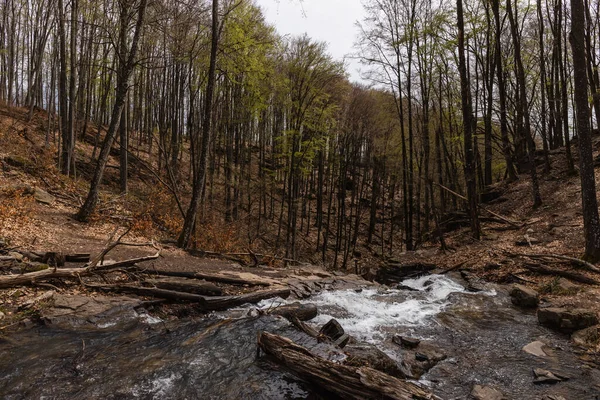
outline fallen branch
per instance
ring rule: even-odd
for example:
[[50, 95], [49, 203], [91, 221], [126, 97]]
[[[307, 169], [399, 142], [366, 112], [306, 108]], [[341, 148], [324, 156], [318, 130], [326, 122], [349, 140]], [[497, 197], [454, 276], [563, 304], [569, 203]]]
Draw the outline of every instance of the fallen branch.
[[507, 254], [513, 257], [526, 257], [534, 259], [547, 258], [551, 258], [569, 261], [574, 264], [585, 269], [593, 272], [600, 273], [600, 268], [596, 267], [595, 265], [581, 259], [573, 257], [561, 255], [553, 254], [537, 254], [517, 253], [513, 253], [507, 252]]
[[258, 336], [258, 346], [278, 363], [284, 366], [301, 378], [327, 391], [346, 399], [419, 400], [427, 400], [438, 399], [432, 393], [411, 382], [404, 381], [393, 377], [369, 367], [353, 367], [334, 363], [313, 354], [305, 348], [284, 337], [264, 332], [260, 332]]
[[290, 293], [289, 289], [280, 289], [259, 291], [247, 294], [232, 296], [219, 296], [211, 297], [190, 293], [164, 289], [143, 287], [130, 284], [124, 284], [122, 285], [87, 285], [88, 287], [100, 290], [121, 293], [130, 293], [140, 295], [178, 301], [185, 301], [197, 303], [201, 310], [206, 311], [214, 311], [223, 310], [249, 303], [253, 304], [269, 298], [278, 297], [288, 297]]
[[[517, 222], [511, 220], [486, 208], [480, 205], [478, 205], [478, 209], [479, 208], [494, 216], [504, 222], [510, 225], [517, 227], [521, 227], [524, 225]], [[433, 182], [435, 185], [439, 187], [453, 195], [465, 201], [468, 201], [467, 198], [452, 190], [438, 183], [434, 182]]]
[[51, 268], [24, 274], [14, 275], [8, 275], [0, 276], [0, 289], [26, 285], [33, 285], [53, 279], [70, 278], [81, 280], [81, 277], [93, 275], [99, 272], [105, 272], [129, 266], [133, 266], [138, 263], [155, 259], [159, 257], [160, 252], [151, 256], [141, 257], [117, 262], [94, 267], [90, 266], [83, 268], [65, 268], [57, 269]]
[[264, 280], [256, 275], [247, 273], [243, 275], [247, 277], [245, 278], [239, 275], [237, 276], [222, 274], [213, 274], [201, 272], [171, 271], [152, 269], [138, 270], [138, 272], [163, 276], [178, 277], [204, 280], [209, 281], [236, 285], [259, 286], [270, 286], [276, 282], [272, 280]]
[[550, 268], [541, 264], [525, 263], [523, 267], [528, 269], [528, 270], [539, 274], [546, 275], [560, 276], [574, 281], [587, 284], [598, 285], [600, 284], [600, 282], [581, 274], [574, 272], [566, 271]]

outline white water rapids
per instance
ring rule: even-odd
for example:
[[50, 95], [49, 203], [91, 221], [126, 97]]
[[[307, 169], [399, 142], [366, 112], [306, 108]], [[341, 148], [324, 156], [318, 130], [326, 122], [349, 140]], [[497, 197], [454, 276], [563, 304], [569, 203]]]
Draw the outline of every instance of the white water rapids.
[[[385, 339], [387, 332], [399, 327], [411, 327], [423, 325], [428, 323], [449, 304], [448, 298], [451, 293], [462, 293], [466, 292], [465, 288], [456, 282], [442, 275], [429, 275], [403, 281], [401, 285], [415, 290], [374, 288], [358, 290], [351, 289], [345, 290], [324, 291], [300, 302], [307, 303], [314, 303], [318, 308], [319, 312], [318, 316], [309, 322], [318, 328], [333, 318], [337, 320], [348, 334], [360, 340], [376, 343]], [[259, 303], [258, 307], [262, 309], [272, 308], [295, 300], [271, 299]]]

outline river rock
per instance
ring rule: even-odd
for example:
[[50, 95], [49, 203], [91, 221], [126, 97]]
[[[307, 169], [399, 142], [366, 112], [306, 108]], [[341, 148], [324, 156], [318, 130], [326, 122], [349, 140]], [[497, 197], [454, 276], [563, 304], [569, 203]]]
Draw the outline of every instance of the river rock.
[[441, 361], [447, 358], [447, 355], [444, 350], [431, 343], [425, 342], [421, 342], [418, 347], [418, 349], [408, 349], [402, 353], [402, 365], [406, 367], [413, 379], [418, 379]]
[[461, 277], [468, 283], [466, 289], [471, 292], [480, 292], [485, 290], [485, 284], [478, 276], [471, 272], [466, 270], [460, 270]]
[[120, 296], [111, 297], [96, 295], [92, 298], [87, 296], [54, 294], [54, 302], [53, 306], [42, 310], [40, 314], [41, 319], [46, 325], [56, 327], [63, 329], [92, 329], [103, 328], [114, 325], [119, 322], [136, 319], [138, 315], [134, 309], [141, 304], [141, 300]]
[[569, 379], [569, 377], [561, 374], [557, 372], [554, 372], [539, 368], [534, 368], [533, 371], [535, 378], [533, 382], [537, 384], [546, 383], [555, 383], [565, 381]]
[[506, 398], [501, 392], [493, 387], [485, 385], [475, 385], [472, 390], [470, 394], [470, 398], [474, 400], [505, 400]]
[[573, 343], [579, 346], [585, 347], [589, 347], [596, 346], [600, 340], [600, 325], [595, 325], [585, 329], [579, 330], [573, 333], [571, 337]]
[[549, 307], [550, 308], [543, 308], [538, 310], [537, 314], [539, 323], [544, 326], [557, 330], [569, 333], [578, 330], [587, 328], [594, 325], [598, 324], [598, 317], [596, 312], [588, 309], [573, 309]]
[[395, 377], [404, 379], [409, 376], [406, 370], [400, 366], [389, 356], [371, 344], [362, 343], [358, 344], [351, 344], [345, 347], [344, 350], [348, 357], [344, 362], [347, 365], [356, 367], [367, 366]]
[[547, 353], [542, 349], [546, 346], [544, 342], [539, 341], [535, 341], [525, 345], [522, 349], [522, 351], [535, 356], [538, 357], [543, 357], [547, 356]]
[[539, 296], [538, 292], [532, 289], [520, 284], [516, 284], [511, 288], [510, 293], [511, 300], [514, 305], [525, 308], [534, 308], [538, 306], [539, 302]]
[[295, 302], [290, 304], [280, 306], [271, 311], [271, 314], [279, 315], [287, 319], [291, 319], [294, 317], [301, 321], [306, 321], [312, 319], [316, 317], [318, 312], [317, 306], [315, 304], [309, 303], [304, 304], [299, 302]]
[[402, 264], [394, 262], [389, 262], [380, 268], [376, 273], [375, 280], [380, 283], [388, 285], [392, 284], [396, 284], [406, 279], [424, 275], [429, 273], [437, 267], [433, 264], [423, 263], [417, 262], [419, 263]]
[[575, 294], [581, 290], [581, 287], [564, 278], [560, 278], [556, 282], [554, 290], [556, 294], [561, 294], [570, 295]]
[[418, 339], [404, 336], [396, 335], [392, 338], [392, 341], [396, 344], [405, 348], [409, 348], [410, 349], [415, 348], [419, 345], [421, 341]]
[[329, 338], [334, 342], [345, 334], [344, 330], [337, 320], [332, 319], [320, 328], [319, 333]]

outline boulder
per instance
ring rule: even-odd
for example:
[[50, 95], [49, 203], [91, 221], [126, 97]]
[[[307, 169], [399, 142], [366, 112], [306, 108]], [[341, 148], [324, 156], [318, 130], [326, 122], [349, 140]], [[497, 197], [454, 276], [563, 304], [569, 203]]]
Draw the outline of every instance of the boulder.
[[396, 344], [409, 349], [415, 348], [419, 345], [421, 341], [419, 339], [408, 337], [397, 335], [395, 335], [392, 339], [392, 341]]
[[544, 357], [548, 355], [544, 349], [545, 345], [546, 346], [544, 342], [539, 341], [535, 341], [525, 345], [522, 349], [522, 351], [535, 356], [538, 357]]
[[337, 320], [332, 319], [320, 328], [319, 333], [329, 338], [334, 342], [345, 334], [344, 330]]
[[42, 309], [40, 313], [41, 320], [48, 326], [57, 327], [61, 329], [101, 329], [113, 326], [121, 322], [126, 322], [139, 318], [135, 308], [142, 304], [141, 300], [120, 296], [111, 297], [98, 295], [91, 297], [79, 295], [71, 295], [53, 294], [54, 302], [52, 307]]
[[446, 352], [434, 344], [427, 342], [420, 342], [417, 349], [408, 349], [403, 352], [402, 359], [402, 365], [406, 367], [410, 375], [414, 379], [419, 379], [424, 374], [439, 363], [441, 361], [447, 358]]
[[50, 205], [51, 204], [55, 201], [55, 197], [51, 195], [47, 192], [41, 189], [36, 187], [34, 190], [34, 198], [36, 201], [41, 203]]
[[539, 368], [534, 368], [533, 373], [535, 378], [533, 382], [537, 384], [546, 383], [555, 383], [565, 381], [569, 379], [569, 377], [558, 372], [554, 372], [546, 370]]
[[539, 323], [544, 326], [548, 327], [552, 329], [568, 333], [587, 328], [594, 325], [598, 324], [598, 316], [596, 312], [588, 309], [573, 309], [550, 307], [548, 308], [539, 309], [537, 314]]
[[538, 292], [532, 289], [520, 284], [516, 284], [511, 288], [510, 293], [512, 303], [517, 306], [525, 308], [534, 308], [538, 306], [539, 302], [539, 296]]
[[580, 291], [581, 287], [578, 285], [573, 283], [567, 279], [563, 278], [560, 278], [556, 281], [554, 290], [555, 294], [573, 295]]
[[351, 344], [345, 347], [344, 351], [348, 357], [343, 363], [347, 365], [357, 367], [367, 366], [392, 376], [403, 379], [409, 377], [408, 372], [389, 356], [371, 344], [362, 343], [360, 344]]
[[470, 398], [474, 400], [505, 400], [506, 398], [500, 391], [490, 386], [484, 385], [475, 385], [472, 389], [470, 394]]
[[388, 262], [379, 269], [375, 277], [375, 281], [388, 285], [399, 283], [408, 278], [413, 278], [427, 274], [438, 267], [433, 264], [423, 263], [417, 262], [419, 263], [402, 264], [394, 262]]
[[577, 331], [572, 334], [571, 339], [575, 345], [583, 347], [593, 347], [597, 346], [600, 341], [600, 325], [596, 325]]

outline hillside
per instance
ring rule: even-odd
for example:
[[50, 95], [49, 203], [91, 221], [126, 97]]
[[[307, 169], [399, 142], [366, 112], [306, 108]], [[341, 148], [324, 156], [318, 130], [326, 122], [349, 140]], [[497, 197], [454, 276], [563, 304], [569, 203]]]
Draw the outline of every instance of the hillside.
[[[69, 253], [95, 253], [102, 249], [108, 237], [120, 226], [130, 226], [127, 241], [142, 243], [154, 242], [163, 243], [174, 267], [187, 269], [194, 265], [211, 269], [211, 263], [203, 262], [172, 246], [172, 240], [177, 231], [178, 222], [172, 203], [147, 168], [134, 164], [131, 170], [130, 192], [123, 197], [118, 190], [118, 158], [112, 155], [102, 191], [100, 208], [91, 223], [80, 223], [72, 218], [86, 193], [90, 158], [94, 150], [92, 140], [78, 141], [77, 148], [79, 172], [77, 179], [64, 177], [56, 169], [55, 148], [51, 141], [45, 146], [47, 114], [38, 110], [31, 121], [27, 121], [27, 110], [3, 107], [0, 111], [0, 160], [2, 167], [0, 185], [2, 204], [0, 208], [0, 235], [8, 248]], [[494, 199], [482, 205], [481, 217], [492, 217], [484, 223], [482, 241], [473, 241], [463, 221], [451, 221], [457, 215], [450, 214], [444, 224], [449, 231], [443, 235], [449, 250], [441, 251], [437, 242], [425, 242], [418, 251], [397, 253], [394, 257], [404, 264], [414, 262], [432, 263], [442, 269], [470, 270], [485, 279], [501, 283], [521, 282], [551, 290], [555, 277], [535, 273], [523, 266], [536, 260], [515, 256], [521, 253], [559, 255], [578, 257], [583, 252], [583, 223], [581, 214], [580, 185], [578, 175], [568, 175], [563, 148], [550, 153], [551, 172], [541, 175], [542, 207], [531, 209], [532, 201], [528, 176], [521, 176], [518, 181], [507, 185], [500, 182], [493, 187]], [[226, 253], [246, 253], [240, 236], [233, 233], [240, 228], [233, 224], [207, 224], [203, 239], [208, 246], [199, 250], [222, 254], [221, 261], [215, 261], [217, 268], [230, 265], [231, 259], [252, 264], [252, 257], [228, 257]], [[374, 276], [378, 267], [391, 261], [380, 259], [370, 246], [364, 244], [356, 255], [354, 267], [364, 276]], [[558, 259], [543, 259], [542, 264], [567, 272], [573, 270], [570, 262]], [[143, 248], [116, 249], [115, 257], [136, 256]], [[581, 270], [580, 275], [597, 280], [596, 274]], [[36, 199], [39, 189], [48, 194], [48, 199]], [[278, 268], [285, 266], [271, 258], [271, 265]], [[595, 149], [599, 148], [600, 138], [595, 137]], [[485, 210], [513, 223], [506, 223]], [[269, 248], [270, 254], [277, 254], [278, 249]], [[596, 289], [588, 292], [592, 298]], [[141, 160], [144, 152], [137, 151]]]

